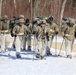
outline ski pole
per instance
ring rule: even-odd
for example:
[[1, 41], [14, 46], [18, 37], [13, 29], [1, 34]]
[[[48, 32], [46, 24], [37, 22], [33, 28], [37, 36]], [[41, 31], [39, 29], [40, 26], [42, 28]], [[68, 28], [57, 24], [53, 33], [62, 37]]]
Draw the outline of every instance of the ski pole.
[[61, 50], [65, 39], [63, 39], [60, 49], [58, 56], [60, 56]]

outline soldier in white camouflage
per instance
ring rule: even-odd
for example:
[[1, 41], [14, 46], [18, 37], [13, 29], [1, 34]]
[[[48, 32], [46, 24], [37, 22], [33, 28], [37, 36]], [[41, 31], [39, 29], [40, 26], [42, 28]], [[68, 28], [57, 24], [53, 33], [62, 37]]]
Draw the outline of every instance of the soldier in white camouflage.
[[6, 52], [8, 50], [8, 46], [10, 42], [9, 41], [8, 39], [11, 37], [10, 32], [9, 22], [8, 17], [9, 16], [5, 15], [4, 14], [3, 21], [0, 22], [0, 36], [1, 48], [1, 52]]
[[62, 30], [61, 28], [62, 35], [65, 40], [65, 53], [66, 51], [65, 56], [68, 58], [72, 58], [72, 48], [75, 36], [74, 37], [76, 25], [75, 24], [75, 20], [73, 18], [69, 18], [69, 22], [63, 25]]
[[37, 37], [36, 37], [38, 41], [37, 40], [38, 47], [36, 51], [37, 53], [36, 57], [39, 58], [43, 59], [46, 53], [46, 34], [45, 36], [46, 32], [46, 27], [45, 29], [46, 26], [45, 21], [42, 21], [40, 24], [40, 26], [37, 26], [35, 29], [35, 34], [37, 34]]
[[[32, 30], [32, 26], [29, 19], [26, 19], [26, 21], [25, 26], [26, 26], [28, 30], [27, 33], [28, 33], [26, 38], [26, 35], [25, 37], [24, 46], [22, 47], [24, 47], [23, 50], [23, 51], [27, 50], [31, 51], [31, 38]], [[27, 44], [27, 48], [26, 50], [26, 46]]]
[[20, 52], [22, 48], [23, 49], [24, 36], [27, 36], [27, 28], [24, 24], [24, 19], [19, 19], [19, 25], [16, 25], [13, 30], [14, 37], [15, 35], [16, 37], [15, 43], [16, 49], [16, 54], [17, 58], [21, 58]]
[[[47, 21], [47, 28], [46, 32], [47, 42], [47, 48], [45, 49], [47, 49], [46, 53], [47, 55], [51, 55], [52, 54], [50, 50], [50, 49], [52, 45], [54, 36], [58, 37], [56, 35], [58, 34], [59, 30], [58, 26], [55, 22], [54, 24], [53, 17], [51, 17], [45, 21]], [[57, 39], [56, 38], [56, 40], [57, 40]]]

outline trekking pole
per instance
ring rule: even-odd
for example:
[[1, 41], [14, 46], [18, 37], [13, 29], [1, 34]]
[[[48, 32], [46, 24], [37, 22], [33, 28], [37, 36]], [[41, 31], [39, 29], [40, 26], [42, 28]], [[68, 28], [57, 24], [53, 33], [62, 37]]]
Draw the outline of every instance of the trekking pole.
[[55, 45], [55, 56], [57, 53], [57, 36], [56, 34]]
[[65, 39], [63, 39], [60, 49], [58, 56], [60, 56], [61, 50]]

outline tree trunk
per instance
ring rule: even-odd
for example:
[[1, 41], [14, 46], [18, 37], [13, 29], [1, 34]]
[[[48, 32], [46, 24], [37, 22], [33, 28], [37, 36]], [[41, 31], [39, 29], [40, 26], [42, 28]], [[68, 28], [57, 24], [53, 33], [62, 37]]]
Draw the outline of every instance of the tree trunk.
[[61, 11], [60, 22], [60, 28], [62, 24], [61, 25], [62, 21], [62, 20], [64, 12], [65, 7], [67, 0], [64, 0], [62, 6]]
[[30, 0], [31, 6], [30, 4], [31, 8], [31, 22], [33, 19], [33, 7], [32, 2], [33, 4], [32, 0]]
[[2, 8], [2, 0], [0, 0], [0, 17], [1, 19], [1, 14], [2, 10], [1, 12]]
[[16, 0], [14, 0], [14, 6], [15, 10], [15, 14], [16, 16], [17, 12]]

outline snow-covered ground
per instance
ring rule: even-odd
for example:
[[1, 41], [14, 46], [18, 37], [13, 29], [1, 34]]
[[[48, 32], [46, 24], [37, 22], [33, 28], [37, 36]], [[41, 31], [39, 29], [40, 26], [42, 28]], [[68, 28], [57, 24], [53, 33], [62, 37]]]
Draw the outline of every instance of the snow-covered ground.
[[[21, 59], [17, 59], [15, 56], [15, 51], [12, 49], [11, 48], [10, 57], [9, 54], [8, 56], [9, 52], [4, 53], [0, 53], [0, 75], [76, 75], [76, 58], [72, 59], [68, 59], [63, 57], [59, 57], [55, 55], [44, 57], [47, 59], [45, 60], [46, 59], [40, 60], [38, 58], [38, 61], [35, 57], [35, 53], [33, 52], [21, 52], [22, 59], [21, 57]], [[60, 40], [57, 41], [60, 41], [61, 43], [62, 39], [61, 37]], [[51, 49], [54, 51], [56, 50]]]

